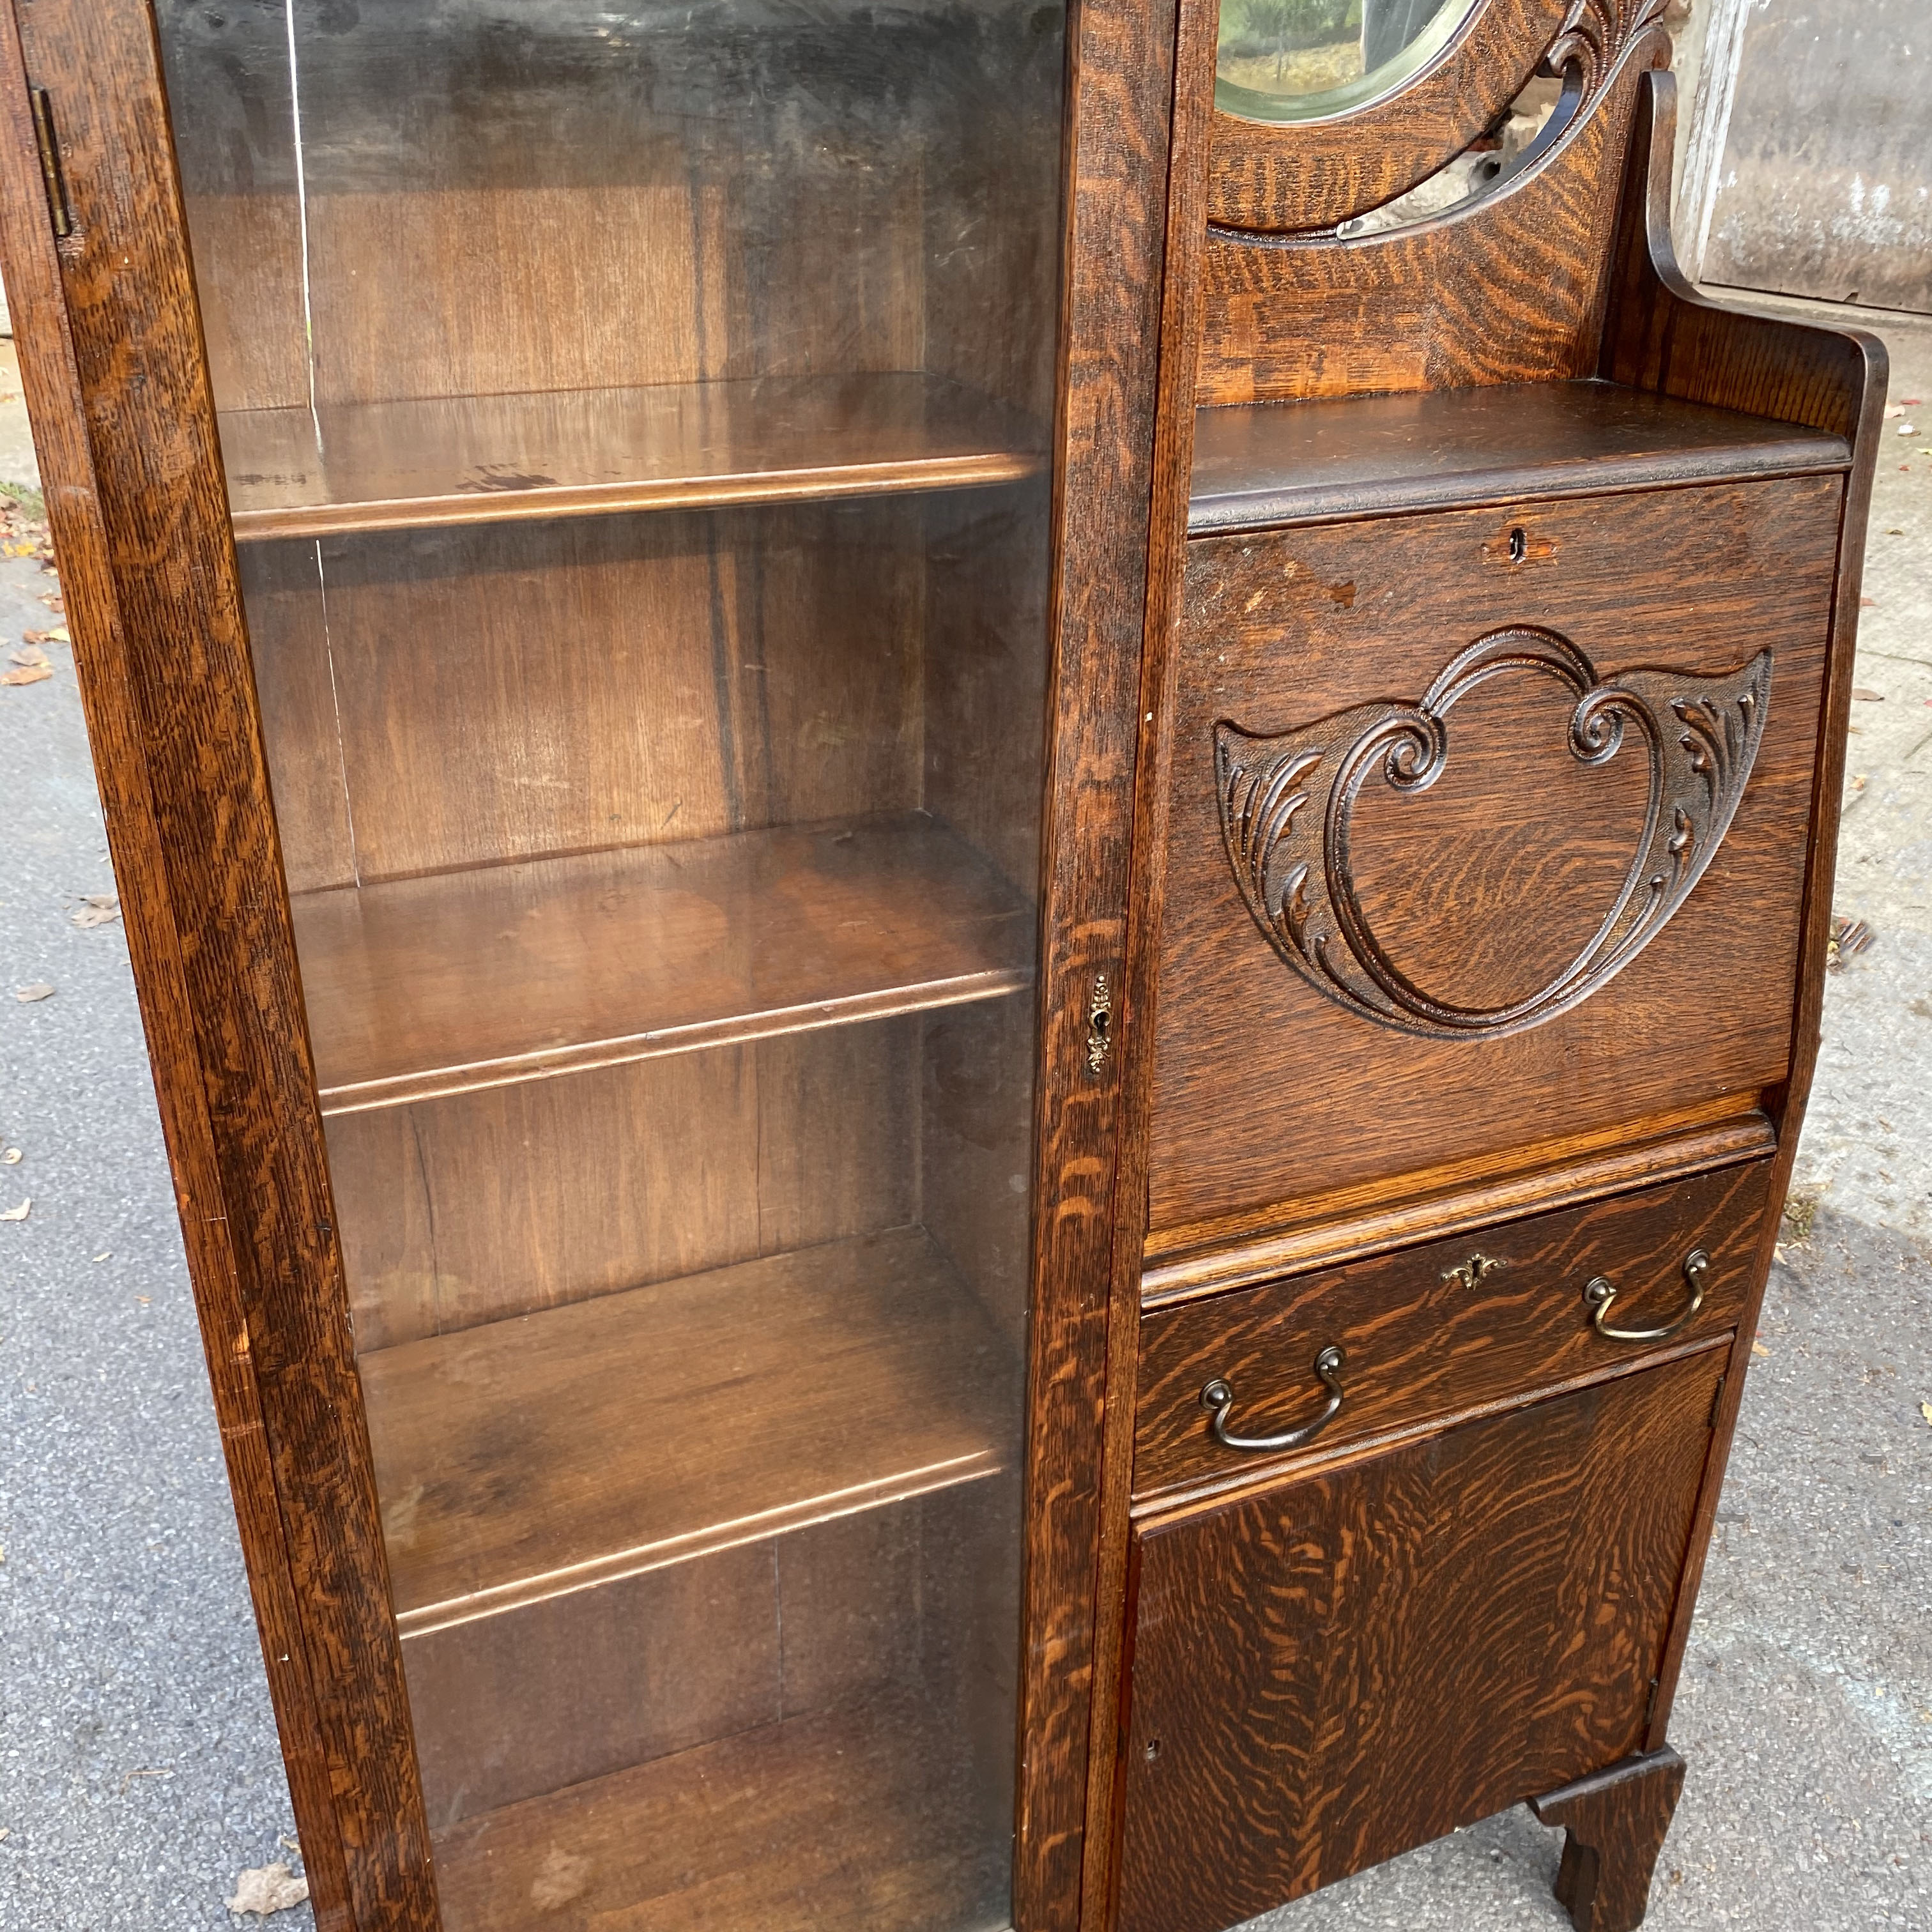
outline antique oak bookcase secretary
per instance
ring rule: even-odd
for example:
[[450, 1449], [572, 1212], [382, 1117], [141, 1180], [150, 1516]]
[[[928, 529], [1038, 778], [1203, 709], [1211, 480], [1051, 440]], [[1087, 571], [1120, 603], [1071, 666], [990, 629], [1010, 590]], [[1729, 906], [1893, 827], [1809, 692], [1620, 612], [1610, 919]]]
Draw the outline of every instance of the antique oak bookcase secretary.
[[1666, 220], [1676, 104], [1659, 0], [6, 0], [0, 7], [0, 243], [228, 1463], [318, 1924], [327, 1932], [1214, 1932], [1519, 1802], [1567, 1832], [1557, 1891], [1583, 1932], [1634, 1927], [1684, 1774], [1666, 1727], [1816, 1048], [1863, 531], [1885, 365], [1874, 340], [1712, 305], [1676, 269]]

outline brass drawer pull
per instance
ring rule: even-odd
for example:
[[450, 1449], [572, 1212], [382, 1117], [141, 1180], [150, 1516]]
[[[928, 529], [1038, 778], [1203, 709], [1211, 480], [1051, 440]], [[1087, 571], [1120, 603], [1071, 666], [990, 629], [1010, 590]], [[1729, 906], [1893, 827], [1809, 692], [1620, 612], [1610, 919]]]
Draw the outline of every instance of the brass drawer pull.
[[1216, 1441], [1228, 1448], [1250, 1452], [1274, 1451], [1298, 1447], [1313, 1439], [1342, 1409], [1346, 1396], [1339, 1376], [1346, 1361], [1344, 1351], [1338, 1346], [1324, 1347], [1313, 1360], [1313, 1371], [1330, 1393], [1325, 1408], [1315, 1420], [1304, 1426], [1276, 1436], [1258, 1438], [1244, 1437], [1232, 1433], [1226, 1425], [1235, 1399], [1231, 1384], [1220, 1377], [1209, 1382], [1201, 1391], [1200, 1402], [1210, 1412], [1210, 1430]]
[[1606, 1276], [1594, 1276], [1586, 1286], [1585, 1298], [1593, 1310], [1592, 1325], [1600, 1335], [1618, 1342], [1646, 1343], [1664, 1340], [1677, 1332], [1694, 1318], [1701, 1309], [1705, 1292], [1705, 1276], [1709, 1266], [1709, 1258], [1702, 1249], [1694, 1249], [1685, 1257], [1682, 1270], [1690, 1295], [1688, 1304], [1672, 1321], [1652, 1329], [1628, 1330], [1609, 1327], [1607, 1319], [1619, 1291]]

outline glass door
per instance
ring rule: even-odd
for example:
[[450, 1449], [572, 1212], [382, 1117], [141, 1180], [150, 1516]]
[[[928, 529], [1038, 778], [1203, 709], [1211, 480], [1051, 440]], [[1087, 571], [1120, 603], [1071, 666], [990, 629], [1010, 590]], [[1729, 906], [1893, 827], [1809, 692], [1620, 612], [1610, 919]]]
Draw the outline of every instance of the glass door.
[[712, 0], [674, 7], [530, 0], [159, 0], [161, 39], [444, 1921], [451, 1932], [530, 1927], [957, 1929], [1010, 1923], [1040, 830], [1048, 664], [1048, 443], [1058, 298], [1063, 14], [1030, 1]]

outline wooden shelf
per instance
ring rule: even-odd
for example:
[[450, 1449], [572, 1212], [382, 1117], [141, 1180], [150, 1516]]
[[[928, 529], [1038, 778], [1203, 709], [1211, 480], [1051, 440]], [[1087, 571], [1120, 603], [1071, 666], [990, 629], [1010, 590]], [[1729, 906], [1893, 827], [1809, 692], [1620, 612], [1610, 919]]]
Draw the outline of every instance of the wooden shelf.
[[655, 509], [826, 498], [1000, 484], [1037, 473], [1045, 466], [1038, 432], [994, 400], [941, 376], [887, 372], [423, 400], [227, 412], [219, 419], [234, 531], [241, 541]]
[[1630, 488], [1812, 473], [1848, 468], [1850, 446], [1839, 436], [1760, 417], [1682, 402], [1593, 380], [1316, 401], [1207, 408], [1197, 412], [1189, 523], [1190, 536], [1432, 508], [1469, 507]]
[[915, 812], [812, 829], [785, 828], [314, 892], [293, 900], [296, 931], [324, 1112], [345, 1113], [700, 1047], [1000, 996], [1031, 982], [1033, 911], [970, 846], [927, 814]]
[[360, 1362], [400, 1630], [405, 1637], [997, 1472], [1018, 1426], [1019, 1366], [923, 1229], [908, 1228], [782, 1254], [373, 1352]]
[[448, 1932], [526, 1932], [532, 1904], [561, 1912], [558, 1924], [650, 1932], [790, 1932], [806, 1926], [845, 1932], [976, 1932], [1010, 1924], [1010, 1834], [988, 1819], [946, 1752], [933, 1749], [934, 1720], [910, 1697], [854, 1712], [818, 1714], [760, 1728], [466, 1821], [436, 1838], [438, 1893]]

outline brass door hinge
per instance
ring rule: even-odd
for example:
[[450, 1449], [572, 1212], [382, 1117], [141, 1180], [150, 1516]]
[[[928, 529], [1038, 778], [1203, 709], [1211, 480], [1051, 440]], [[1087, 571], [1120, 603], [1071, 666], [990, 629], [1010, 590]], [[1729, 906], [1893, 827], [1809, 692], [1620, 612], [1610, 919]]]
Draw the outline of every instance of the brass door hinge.
[[66, 238], [75, 232], [75, 224], [64, 179], [50, 97], [46, 89], [36, 86], [29, 88], [32, 112], [53, 232], [57, 238]]

